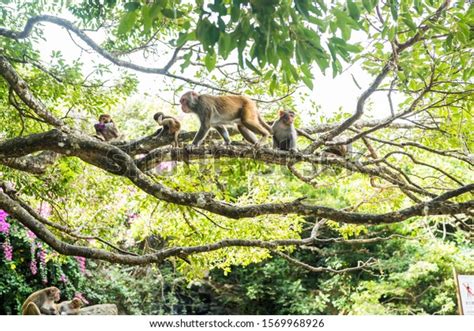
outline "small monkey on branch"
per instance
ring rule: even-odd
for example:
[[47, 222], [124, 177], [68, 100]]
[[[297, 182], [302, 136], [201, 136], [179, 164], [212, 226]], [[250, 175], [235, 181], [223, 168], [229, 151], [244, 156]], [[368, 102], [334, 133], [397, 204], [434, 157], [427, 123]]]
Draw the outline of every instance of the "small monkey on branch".
[[[231, 143], [226, 126], [236, 124], [243, 138], [257, 147], [261, 145], [271, 134], [271, 127], [263, 120], [258, 112], [255, 102], [245, 96], [231, 95], [221, 96], [201, 95], [193, 91], [189, 91], [184, 94], [180, 100], [182, 111], [186, 113], [193, 113], [198, 116], [200, 123], [200, 127], [192, 143], [195, 146], [199, 146], [205, 138], [211, 128], [215, 128], [224, 139], [226, 146]], [[254, 132], [263, 136], [259, 141], [254, 134]]]
[[181, 129], [181, 125], [179, 121], [174, 117], [165, 115], [161, 112], [157, 112], [154, 116], [154, 120], [159, 124], [157, 125], [163, 126], [156, 133], [156, 138], [159, 138], [163, 134], [171, 134], [174, 138], [173, 147], [178, 147], [178, 137]]
[[119, 133], [117, 128], [110, 115], [108, 114], [101, 114], [99, 117], [99, 122], [94, 125], [94, 126], [96, 133], [96, 137], [104, 141], [109, 141], [111, 140], [119, 137]]
[[296, 152], [296, 144], [297, 134], [296, 130], [294, 126], [295, 113], [292, 111], [279, 110], [279, 117], [274, 123], [272, 127], [273, 137], [273, 148], [282, 150], [287, 151]]

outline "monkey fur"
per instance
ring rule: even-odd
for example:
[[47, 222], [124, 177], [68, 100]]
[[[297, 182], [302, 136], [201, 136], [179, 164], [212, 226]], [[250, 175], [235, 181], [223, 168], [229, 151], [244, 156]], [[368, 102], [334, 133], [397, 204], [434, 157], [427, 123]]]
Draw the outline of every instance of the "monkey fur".
[[99, 117], [99, 122], [94, 125], [94, 126], [96, 133], [96, 137], [100, 139], [105, 141], [109, 141], [111, 140], [119, 137], [119, 133], [117, 128], [110, 115], [108, 114], [101, 114]]
[[[261, 145], [271, 134], [271, 127], [263, 120], [258, 112], [255, 102], [244, 96], [232, 95], [218, 96], [214, 96], [203, 94], [201, 95], [194, 91], [188, 91], [180, 99], [182, 111], [186, 113], [193, 113], [198, 116], [200, 123], [200, 127], [191, 144], [198, 147], [206, 137], [211, 128], [215, 128], [223, 138], [227, 146], [231, 143], [226, 126], [236, 124], [243, 138], [257, 147]], [[262, 138], [258, 141], [254, 133], [262, 135]]]
[[22, 306], [22, 315], [57, 315], [58, 313], [55, 302], [60, 300], [60, 290], [55, 287], [49, 287], [44, 289], [37, 291], [31, 294], [25, 301]]
[[294, 126], [295, 113], [292, 111], [279, 110], [279, 118], [274, 123], [272, 127], [273, 139], [273, 148], [288, 151], [296, 152], [296, 144], [297, 134], [296, 130]]
[[174, 147], [178, 147], [178, 138], [181, 128], [181, 124], [175, 117], [165, 115], [161, 112], [157, 112], [154, 116], [154, 120], [159, 124], [157, 125], [163, 126], [156, 133], [156, 138], [158, 138], [164, 133], [173, 135], [174, 140], [172, 145]]
[[75, 298], [69, 301], [64, 301], [58, 304], [56, 304], [56, 308], [58, 312], [59, 315], [78, 315], [80, 314], [80, 310], [83, 305], [83, 304], [82, 300], [78, 298]]

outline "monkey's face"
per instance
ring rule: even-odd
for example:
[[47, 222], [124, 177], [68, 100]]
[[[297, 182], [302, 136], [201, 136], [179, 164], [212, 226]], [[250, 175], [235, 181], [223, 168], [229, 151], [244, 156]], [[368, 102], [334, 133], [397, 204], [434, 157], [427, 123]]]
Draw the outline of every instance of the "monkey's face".
[[154, 117], [153, 117], [156, 122], [157, 122], [163, 119], [164, 114], [161, 112], [159, 112], [155, 114]]
[[99, 117], [99, 121], [101, 124], [110, 123], [112, 121], [111, 116], [107, 115], [100, 115]]
[[199, 96], [196, 92], [192, 91], [188, 91], [190, 92], [186, 92], [180, 99], [180, 101], [181, 107], [183, 112], [188, 113], [193, 112], [192, 108], [194, 108], [196, 104], [197, 100]]
[[52, 287], [48, 289], [47, 293], [49, 298], [54, 301], [59, 301], [60, 299], [60, 291], [59, 289], [55, 287]]
[[280, 111], [279, 114], [280, 118], [283, 122], [284, 124], [288, 125], [292, 125], [294, 121], [295, 117], [295, 113], [292, 111]]

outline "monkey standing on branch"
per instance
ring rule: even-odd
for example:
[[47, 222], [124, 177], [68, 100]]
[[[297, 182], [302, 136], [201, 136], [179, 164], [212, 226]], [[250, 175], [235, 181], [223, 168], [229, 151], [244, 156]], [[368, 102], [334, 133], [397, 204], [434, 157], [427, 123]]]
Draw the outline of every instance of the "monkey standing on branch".
[[162, 112], [159, 112], [154, 115], [154, 119], [162, 128], [157, 131], [156, 134], [156, 138], [159, 138], [166, 130], [166, 133], [173, 135], [174, 139], [173, 147], [178, 147], [178, 137], [181, 129], [181, 125], [179, 121], [175, 118], [171, 116], [164, 115]]
[[55, 287], [49, 287], [44, 289], [37, 291], [31, 294], [25, 301], [22, 306], [22, 315], [57, 315], [58, 313], [57, 308], [55, 302], [60, 300], [60, 290]]
[[94, 125], [94, 127], [96, 131], [96, 137], [100, 139], [105, 141], [109, 141], [111, 140], [119, 137], [119, 133], [110, 115], [108, 114], [101, 114], [99, 117], [99, 122]]
[[296, 130], [294, 126], [295, 113], [292, 111], [279, 110], [279, 119], [275, 121], [272, 127], [273, 139], [273, 148], [288, 151], [296, 152], [296, 144], [297, 134]]
[[[271, 134], [271, 128], [261, 117], [257, 110], [255, 102], [244, 96], [231, 95], [223, 96], [213, 96], [204, 94], [200, 95], [193, 91], [185, 93], [180, 100], [182, 111], [186, 113], [193, 113], [197, 115], [200, 121], [200, 128], [193, 140], [193, 146], [199, 146], [205, 138], [212, 126], [217, 130], [228, 146], [231, 142], [225, 125], [230, 125], [237, 124], [238, 129], [245, 139], [257, 147], [261, 145]], [[262, 135], [262, 138], [258, 141], [253, 132]]]

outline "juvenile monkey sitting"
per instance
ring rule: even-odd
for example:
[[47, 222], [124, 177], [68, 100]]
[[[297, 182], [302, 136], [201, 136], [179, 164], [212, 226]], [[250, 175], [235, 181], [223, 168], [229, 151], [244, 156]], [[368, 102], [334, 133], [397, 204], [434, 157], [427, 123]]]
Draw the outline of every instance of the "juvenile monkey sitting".
[[111, 140], [119, 137], [119, 133], [117, 128], [110, 115], [108, 114], [101, 114], [99, 117], [99, 122], [94, 125], [94, 126], [96, 133], [96, 137], [100, 139], [100, 140], [109, 141]]
[[178, 147], [178, 137], [181, 130], [181, 123], [175, 118], [171, 116], [166, 115], [161, 112], [157, 112], [153, 117], [155, 121], [156, 121], [158, 125], [163, 126], [156, 133], [156, 138], [158, 138], [164, 133], [173, 135], [174, 140], [172, 145], [174, 147]]
[[292, 111], [279, 110], [279, 117], [274, 123], [272, 127], [273, 139], [273, 148], [282, 150], [287, 151], [296, 152], [296, 144], [297, 134], [296, 130], [294, 126], [295, 113]]

